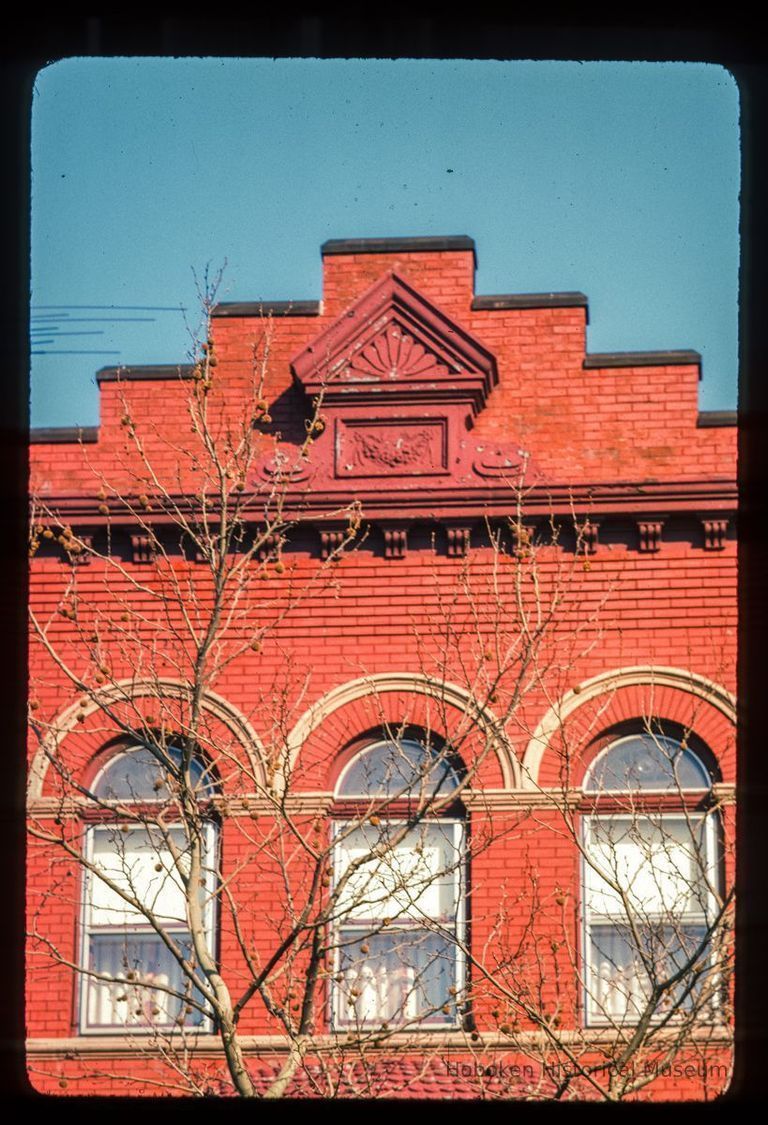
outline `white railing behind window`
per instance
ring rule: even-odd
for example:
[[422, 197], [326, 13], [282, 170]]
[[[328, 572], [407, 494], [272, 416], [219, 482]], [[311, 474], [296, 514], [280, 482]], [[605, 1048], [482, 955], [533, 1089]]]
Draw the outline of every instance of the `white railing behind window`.
[[179, 1002], [167, 992], [170, 985], [169, 975], [165, 973], [146, 973], [129, 981], [123, 972], [118, 972], [112, 981], [91, 980], [89, 984], [90, 1015], [89, 1022], [96, 1026], [129, 1026], [170, 1023], [172, 1007]]
[[634, 960], [624, 967], [618, 967], [604, 959], [598, 966], [598, 986], [597, 993], [598, 1011], [606, 1016], [622, 1020], [628, 1016], [639, 1016], [649, 999], [649, 989], [648, 980], [641, 964]]
[[393, 1019], [414, 1019], [418, 1016], [415, 982], [415, 971], [412, 966], [402, 965], [390, 970], [383, 963], [376, 968], [369, 963], [364, 962], [347, 970], [345, 975], [346, 1009], [346, 1018], [361, 1022], [386, 1021]]

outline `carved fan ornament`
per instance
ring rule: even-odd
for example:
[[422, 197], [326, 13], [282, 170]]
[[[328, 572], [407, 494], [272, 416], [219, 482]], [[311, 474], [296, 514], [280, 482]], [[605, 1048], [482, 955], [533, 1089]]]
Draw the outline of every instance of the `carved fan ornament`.
[[421, 344], [405, 332], [396, 324], [390, 324], [384, 331], [362, 349], [360, 353], [352, 359], [345, 371], [345, 375], [356, 375], [368, 378], [391, 379], [431, 374], [448, 375], [448, 368], [442, 363]]

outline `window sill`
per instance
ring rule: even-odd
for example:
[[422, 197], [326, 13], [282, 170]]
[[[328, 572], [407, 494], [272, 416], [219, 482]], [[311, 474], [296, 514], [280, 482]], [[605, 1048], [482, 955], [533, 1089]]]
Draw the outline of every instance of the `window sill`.
[[[372, 1042], [366, 1038], [366, 1049], [384, 1052], [409, 1046], [414, 1050], [439, 1047], [444, 1050], [462, 1052], [494, 1049], [513, 1053], [516, 1049], [544, 1046], [553, 1041], [546, 1033], [539, 1031], [522, 1032], [513, 1039], [495, 1032], [483, 1034], [474, 1042], [465, 1031], [451, 1029], [444, 1031], [416, 1031], [408, 1033], [393, 1033], [374, 1048]], [[152, 1042], [142, 1035], [103, 1035], [28, 1039], [25, 1047], [29, 1057], [82, 1057], [98, 1055], [130, 1055], [139, 1051], [145, 1054], [152, 1051]], [[617, 1035], [632, 1033], [629, 1025], [622, 1028], [591, 1028], [575, 1030], [562, 1030], [556, 1033], [556, 1042], [582, 1048], [615, 1042]], [[716, 1048], [732, 1047], [734, 1038], [733, 1029], [725, 1025], [696, 1028], [690, 1032], [690, 1041]], [[263, 1051], [287, 1052], [291, 1044], [283, 1035], [243, 1035], [240, 1039], [241, 1047], [248, 1053]], [[185, 1043], [203, 1055], [221, 1055], [221, 1042], [216, 1034], [188, 1032], [184, 1037]], [[317, 1035], [313, 1040], [316, 1051], [336, 1051], [349, 1045], [345, 1033]], [[667, 1040], [674, 1041], [680, 1032], [678, 1027], [656, 1031], [653, 1044], [658, 1047]], [[181, 1036], [173, 1036], [178, 1044]]]

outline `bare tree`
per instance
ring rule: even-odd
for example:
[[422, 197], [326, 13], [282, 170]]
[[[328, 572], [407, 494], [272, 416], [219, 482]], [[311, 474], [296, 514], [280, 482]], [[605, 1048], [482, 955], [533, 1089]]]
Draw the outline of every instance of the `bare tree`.
[[[277, 1098], [296, 1090], [314, 1096], [391, 1096], [442, 1061], [446, 1036], [475, 1066], [468, 1080], [477, 1096], [511, 1096], [508, 1085], [487, 1076], [501, 1049], [535, 1068], [534, 1079], [510, 1092], [529, 1098], [621, 1097], [637, 1093], [661, 1065], [706, 1042], [707, 1028], [728, 1018], [730, 895], [719, 866], [721, 825], [711, 786], [684, 743], [648, 723], [637, 735], [663, 790], [655, 805], [627, 766], [594, 766], [576, 802], [573, 779], [586, 733], [562, 730], [561, 777], [544, 816], [534, 800], [500, 814], [483, 790], [489, 765], [533, 733], [533, 704], [556, 701], [600, 638], [607, 590], [585, 610], [581, 601], [589, 567], [583, 522], [547, 520], [537, 528], [526, 514], [526, 476], [508, 481], [510, 517], [479, 528], [477, 548], [432, 586], [430, 612], [412, 625], [412, 651], [428, 707], [427, 718], [392, 720], [372, 669], [356, 667], [369, 682], [370, 735], [340, 772], [332, 802], [306, 791], [290, 733], [313, 688], [293, 662], [290, 637], [316, 600], [342, 592], [347, 557], [365, 537], [364, 515], [355, 505], [323, 514], [332, 528], [321, 562], [299, 564], [286, 547], [303, 529], [309, 450], [324, 428], [322, 394], [294, 442], [273, 434], [264, 388], [270, 365], [271, 327], [266, 320], [254, 350], [250, 386], [240, 397], [220, 395], [211, 334], [196, 348], [183, 402], [189, 417], [188, 441], [170, 444], [160, 423], [135, 417], [128, 392], [123, 397], [124, 455], [110, 470], [94, 464], [94, 488], [105, 531], [73, 531], [76, 520], [38, 495], [33, 502], [30, 555], [45, 559], [56, 549], [69, 561], [57, 586], [33, 611], [30, 725], [48, 771], [47, 793], [31, 809], [32, 853], [50, 860], [49, 884], [30, 898], [30, 972], [57, 964], [77, 979], [80, 1028], [121, 1034], [149, 1060], [144, 1081], [161, 1089]], [[516, 901], [469, 876], [504, 841], [531, 843], [539, 829], [582, 858], [584, 894], [544, 892], [535, 856], [519, 868], [527, 892]], [[258, 663], [258, 683], [251, 690], [261, 738], [226, 720], [216, 688], [226, 675], [251, 675]], [[82, 944], [66, 949], [47, 927], [52, 900], [65, 903], [81, 921]], [[251, 1063], [243, 1024], [260, 1027], [259, 1064], [272, 1060], [268, 1075]], [[442, 685], [460, 683], [469, 702], [459, 714]], [[335, 746], [311, 764], [319, 777], [331, 768]], [[383, 1064], [408, 1059], [408, 1078]], [[66, 689], [75, 697], [63, 715], [58, 702]], [[199, 1049], [216, 1035], [219, 1051]]]

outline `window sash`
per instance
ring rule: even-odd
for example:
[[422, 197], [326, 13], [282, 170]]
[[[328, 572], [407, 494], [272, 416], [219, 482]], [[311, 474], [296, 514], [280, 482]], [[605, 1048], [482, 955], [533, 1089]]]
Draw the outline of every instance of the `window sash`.
[[[461, 894], [461, 870], [464, 853], [460, 821], [428, 820], [410, 830], [404, 840], [395, 848], [378, 857], [374, 856], [352, 873], [341, 891], [337, 904], [337, 912], [350, 922], [374, 922], [382, 918], [443, 921], [454, 922]], [[336, 822], [334, 856], [335, 887], [350, 864], [373, 851], [379, 842], [386, 842], [386, 832], [365, 822], [341, 839], [343, 830], [349, 828], [349, 822]], [[395, 834], [404, 827], [405, 822], [387, 819], [383, 824]]]
[[[659, 981], [670, 977], [687, 963], [695, 951], [708, 948], [706, 924], [689, 923], [667, 926], [640, 926], [641, 950], [636, 947], [630, 928], [614, 923], [593, 923], [588, 930], [588, 995], [592, 1008], [592, 1023], [635, 1022], [642, 1016], [651, 998], [652, 977]], [[697, 1001], [703, 980], [697, 981], [693, 988], [688, 989], [689, 979], [685, 977], [660, 999], [655, 1018], [661, 1019], [673, 1008], [681, 1015], [692, 1010]], [[650, 975], [645, 962], [650, 965]]]
[[611, 742], [600, 752], [588, 768], [583, 785], [584, 793], [600, 795], [625, 793], [670, 794], [680, 797], [686, 792], [698, 792], [710, 790], [712, 784], [710, 776], [698, 754], [675, 739], [661, 734], [644, 733], [627, 735]]
[[[145, 932], [99, 932], [89, 934], [86, 964], [89, 969], [110, 976], [112, 980], [107, 981], [87, 976], [84, 992], [85, 1028], [90, 1031], [114, 1032], [117, 1027], [136, 1030], [171, 1027], [183, 1013], [185, 1026], [202, 1027], [211, 1023], [197, 1008], [185, 1012], [186, 995], [201, 1003], [202, 995], [191, 984], [174, 957], [158, 936]], [[167, 934], [187, 957], [191, 951], [191, 939], [188, 932], [178, 931]], [[180, 996], [173, 995], [164, 989], [171, 989]]]
[[[582, 830], [584, 853], [582, 860], [584, 1002], [587, 1025], [596, 1025], [614, 1022], [637, 1022], [650, 996], [651, 983], [632, 932], [632, 925], [640, 938], [645, 958], [661, 980], [685, 964], [697, 941], [700, 945], [717, 910], [713, 889], [717, 882], [716, 825], [712, 816], [686, 817], [675, 814], [584, 816]], [[605, 824], [617, 824], [620, 833], [634, 826], [642, 839], [643, 826], [648, 846], [643, 862], [649, 871], [638, 870], [638, 856], [624, 856], [606, 873], [632, 876], [626, 907], [593, 868], [588, 857], [592, 856], [605, 871], [606, 845], [594, 846], [594, 832]], [[684, 848], [671, 832], [672, 845], [660, 851], [655, 836], [673, 826], [697, 837], [699, 848]], [[698, 872], [690, 865], [687, 875], [675, 870], [672, 857], [699, 864]], [[693, 995], [682, 1001], [681, 1011], [689, 1010], [695, 1000]], [[714, 955], [709, 941], [708, 961], [712, 964]], [[666, 1001], [666, 1010], [675, 1000], [674, 993]], [[676, 994], [681, 1001], [685, 978]], [[658, 1019], [665, 1017], [665, 1006], [659, 1008]], [[665, 892], [665, 879], [671, 889]]]
[[[91, 791], [105, 803], [156, 804], [168, 801], [171, 796], [166, 772], [161, 762], [146, 745], [137, 744], [112, 757], [101, 767], [91, 783]], [[212, 797], [216, 790], [215, 783], [210, 769], [199, 757], [195, 756], [190, 761], [190, 780], [198, 797]], [[176, 746], [164, 748], [169, 762], [178, 767], [182, 759], [182, 750]]]
[[[82, 1032], [116, 1033], [124, 1029], [152, 1032], [153, 1027], [170, 1026], [175, 1018], [149, 1020], [153, 1006], [160, 1009], [160, 1017], [168, 1014], [177, 1003], [172, 997], [161, 1003], [161, 990], [151, 987], [154, 981], [161, 985], [165, 976], [170, 987], [177, 988], [173, 980], [178, 977], [181, 992], [185, 992], [187, 979], [145, 916], [125, 902], [92, 871], [85, 869], [83, 875], [82, 929], [80, 947], [80, 964], [87, 970], [111, 972], [112, 968], [101, 969], [93, 962], [111, 941], [114, 951], [120, 942], [124, 951], [145, 946], [147, 951], [155, 948], [152, 963], [158, 966], [142, 975], [140, 968], [132, 987], [136, 1006], [148, 1009], [140, 1019], [130, 1013], [128, 1004], [116, 998], [124, 992], [119, 983], [126, 971], [116, 968], [114, 984], [99, 981], [85, 972], [81, 973], [79, 996], [80, 1027]], [[153, 845], [143, 846], [140, 837], [152, 840], [151, 827], [129, 828], [128, 833], [122, 834], [117, 825], [90, 826], [86, 833], [84, 850], [86, 860], [101, 867], [107, 875], [141, 900], [143, 890], [149, 891], [150, 905], [159, 925], [177, 945], [190, 937], [181, 881], [174, 874], [170, 850]], [[200, 889], [204, 924], [209, 944], [213, 941], [217, 914], [215, 894], [218, 844], [218, 832], [215, 824], [209, 822], [204, 825], [203, 885]], [[122, 859], [110, 864], [108, 848], [102, 843], [108, 833], [127, 840], [132, 888], [127, 877], [120, 879]], [[212, 1022], [193, 1009], [184, 1023], [206, 1031], [212, 1029]], [[123, 1007], [129, 1019], [111, 1023], [101, 1023], [101, 1017], [107, 1010], [114, 1016], [122, 1013]], [[183, 842], [183, 828], [177, 824], [166, 828]], [[155, 862], [162, 865], [162, 872], [154, 872]]]
[[[186, 925], [186, 899], [180, 874], [173, 860], [171, 850], [158, 839], [153, 840], [151, 832], [144, 828], [132, 828], [123, 834], [118, 826], [110, 825], [91, 829], [90, 859], [116, 884], [151, 909], [159, 921], [167, 925]], [[90, 926], [117, 927], [146, 924], [145, 916], [129, 904], [95, 873], [89, 873], [87, 909]], [[168, 830], [176, 845], [183, 853], [184, 839], [181, 829]]]
[[[448, 989], [457, 988], [458, 954], [455, 930], [439, 933], [409, 926], [393, 927], [372, 936], [366, 928], [341, 926], [337, 933], [338, 956], [336, 976], [343, 977], [336, 984], [336, 1022], [339, 1027], [373, 1027], [385, 1023], [425, 1027], [456, 1027], [458, 1016], [456, 997]], [[369, 951], [363, 954], [361, 946]]]
[[[423, 840], [422, 831], [431, 829], [440, 836], [441, 847], [424, 847], [425, 859], [422, 893], [401, 894], [374, 870], [370, 874], [374, 888], [364, 907], [371, 913], [343, 912], [344, 896], [338, 904], [333, 931], [333, 981], [328, 1002], [331, 1027], [379, 1026], [383, 1023], [404, 1023], [411, 1029], [458, 1026], [459, 1016], [455, 996], [462, 991], [466, 974], [465, 959], [457, 943], [465, 937], [465, 823], [459, 820], [429, 819], [413, 830]], [[353, 836], [335, 842], [333, 868], [335, 886], [358, 849], [347, 847]], [[333, 830], [335, 838], [350, 828], [350, 821], [334, 821]], [[429, 866], [439, 852], [450, 857], [440, 868]], [[398, 832], [406, 822], [388, 819], [383, 824]], [[381, 837], [371, 826], [365, 826], [371, 845]], [[369, 953], [362, 955], [359, 946], [368, 945]], [[441, 1011], [445, 1003], [451, 1005], [448, 1013]], [[401, 844], [397, 851], [406, 852], [410, 849]], [[361, 994], [351, 998], [353, 989]], [[447, 988], [456, 989], [452, 997]]]
[[[652, 920], [668, 917], [700, 917], [709, 914], [712, 904], [711, 887], [715, 876], [713, 861], [712, 817], [638, 813], [634, 815], [606, 815], [585, 817], [584, 844], [585, 854], [583, 885], [586, 911], [591, 915], [606, 918], [625, 918], [628, 912], [637, 917]], [[601, 873], [624, 889], [624, 900], [608, 883]]]

